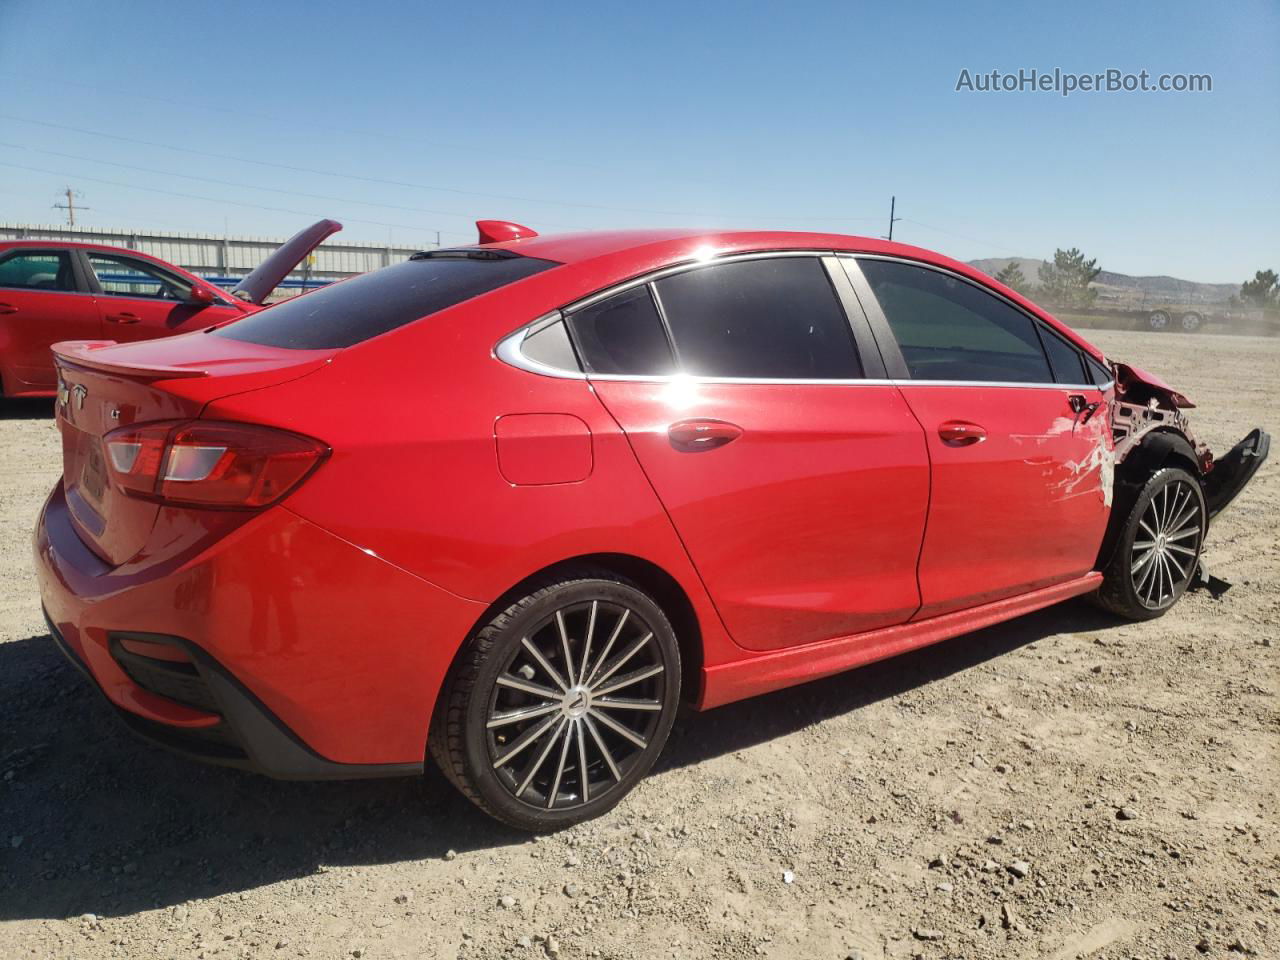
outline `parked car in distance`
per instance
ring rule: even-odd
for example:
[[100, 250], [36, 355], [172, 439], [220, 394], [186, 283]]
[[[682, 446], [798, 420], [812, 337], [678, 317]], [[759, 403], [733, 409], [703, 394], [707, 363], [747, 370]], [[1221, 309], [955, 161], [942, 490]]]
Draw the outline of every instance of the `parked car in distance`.
[[925, 250], [879, 240], [815, 233], [654, 230], [542, 237], [519, 224], [482, 222], [477, 245], [430, 251], [210, 330], [137, 345], [57, 344], [64, 473], [42, 510], [33, 548], [50, 635], [136, 732], [193, 757], [295, 779], [420, 773], [428, 754], [479, 807], [521, 829], [552, 830], [608, 811], [653, 766], [682, 700], [704, 709], [858, 666], [1088, 593], [1122, 617], [1146, 621], [1165, 613], [1191, 584], [1211, 519], [1241, 491], [1270, 450], [1260, 429], [1217, 460], [1191, 433], [1185, 396], [1140, 368], [1110, 358], [1035, 305], [965, 265]]
[[337, 221], [323, 220], [301, 231], [266, 259], [229, 294], [175, 265], [134, 250], [94, 244], [39, 240], [0, 241], [0, 398], [52, 396], [56, 389], [56, 375], [50, 346], [57, 341], [110, 339], [122, 343], [176, 335], [224, 323], [261, 309], [274, 289], [317, 245], [342, 227]]

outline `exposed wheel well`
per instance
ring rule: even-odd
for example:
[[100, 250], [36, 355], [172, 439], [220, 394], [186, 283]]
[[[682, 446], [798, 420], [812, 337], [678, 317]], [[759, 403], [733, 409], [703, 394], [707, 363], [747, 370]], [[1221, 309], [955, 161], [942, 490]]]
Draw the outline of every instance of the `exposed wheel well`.
[[1147, 434], [1115, 469], [1112, 506], [1107, 530], [1094, 568], [1100, 570], [1105, 569], [1111, 558], [1126, 517], [1150, 478], [1161, 469], [1174, 466], [1184, 469], [1194, 477], [1201, 478], [1201, 472], [1191, 443], [1181, 434], [1172, 430], [1160, 429]]
[[497, 613], [546, 584], [546, 580], [566, 574], [615, 574], [633, 582], [652, 596], [671, 621], [679, 646], [682, 665], [682, 690], [686, 700], [697, 700], [701, 691], [701, 676], [703, 661], [703, 641], [699, 622], [692, 604], [683, 588], [669, 573], [650, 561], [631, 555], [616, 553], [597, 553], [568, 558], [537, 571], [515, 584], [490, 604], [477, 620], [472, 632], [491, 620]]

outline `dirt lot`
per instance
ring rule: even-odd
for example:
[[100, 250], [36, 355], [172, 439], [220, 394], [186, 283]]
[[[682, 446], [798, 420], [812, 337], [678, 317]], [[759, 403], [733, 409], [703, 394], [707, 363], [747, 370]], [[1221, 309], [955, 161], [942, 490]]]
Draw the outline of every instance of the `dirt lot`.
[[[60, 470], [56, 436], [45, 403], [0, 407], [0, 957], [674, 957], [899, 958], [1280, 956], [1280, 846], [1277, 675], [1280, 469], [1274, 459], [1211, 532], [1207, 566], [1234, 585], [1220, 600], [1196, 592], [1158, 623], [1124, 626], [1076, 602], [847, 675], [681, 720], [658, 770], [612, 816], [536, 841], [493, 825], [432, 774], [424, 780], [294, 785], [192, 764], [133, 741], [46, 640], [30, 568], [29, 533], [40, 502]], [[1202, 404], [1193, 423], [1217, 451], [1257, 424], [1280, 429], [1280, 339], [1097, 332], [1104, 349], [1162, 374]]]

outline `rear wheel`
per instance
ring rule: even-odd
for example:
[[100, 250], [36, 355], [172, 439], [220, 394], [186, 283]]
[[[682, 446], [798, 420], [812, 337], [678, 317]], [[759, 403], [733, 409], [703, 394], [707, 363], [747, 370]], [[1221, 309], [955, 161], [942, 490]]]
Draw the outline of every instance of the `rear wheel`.
[[1168, 329], [1170, 322], [1169, 314], [1164, 311], [1157, 310], [1152, 312], [1148, 318], [1148, 325], [1152, 331], [1160, 332]]
[[1183, 468], [1167, 467], [1156, 472], [1142, 490], [1127, 517], [1097, 597], [1104, 607], [1128, 619], [1145, 620], [1160, 616], [1173, 606], [1186, 590], [1196, 572], [1207, 523], [1204, 497], [1198, 480]]
[[429, 744], [435, 760], [460, 790], [486, 812], [518, 828], [535, 831], [555, 830], [604, 813], [618, 803], [650, 769], [666, 741], [679, 703], [681, 671], [679, 652], [672, 627], [660, 607], [636, 585], [604, 574], [557, 579], [512, 604], [482, 627], [456, 661], [436, 710]]
[[1202, 317], [1197, 313], [1193, 312], [1189, 312], [1182, 315], [1181, 320], [1182, 329], [1186, 332], [1196, 332], [1202, 324]]

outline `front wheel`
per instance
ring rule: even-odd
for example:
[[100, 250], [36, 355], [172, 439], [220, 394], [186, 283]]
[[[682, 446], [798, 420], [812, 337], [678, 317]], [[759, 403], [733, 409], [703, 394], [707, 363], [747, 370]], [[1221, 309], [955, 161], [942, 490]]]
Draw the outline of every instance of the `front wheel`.
[[1207, 525], [1207, 515], [1203, 493], [1197, 479], [1183, 468], [1167, 467], [1156, 472], [1142, 490], [1127, 517], [1097, 596], [1099, 603], [1107, 609], [1128, 619], [1147, 620], [1164, 615], [1185, 592], [1196, 572]]
[[600, 815], [616, 805], [652, 767], [668, 736], [680, 699], [681, 665], [674, 631], [660, 607], [636, 585], [605, 574], [555, 579], [512, 604], [478, 630], [453, 667], [437, 707], [429, 740], [433, 757], [454, 784], [487, 813], [520, 829], [552, 831]]

